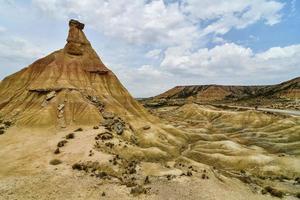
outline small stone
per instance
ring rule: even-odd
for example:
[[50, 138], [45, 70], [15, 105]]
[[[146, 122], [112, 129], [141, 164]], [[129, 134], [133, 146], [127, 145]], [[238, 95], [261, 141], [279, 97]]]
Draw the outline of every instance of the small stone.
[[138, 144], [138, 142], [137, 138], [133, 135], [132, 136], [131, 134], [130, 139], [133, 144]]
[[55, 97], [56, 96], [56, 92], [54, 91], [52, 91], [46, 95], [46, 100], [48, 101]]
[[59, 104], [57, 108], [59, 111], [63, 110], [65, 106], [64, 104]]
[[80, 132], [84, 130], [81, 128], [77, 128], [79, 129], [74, 130], [74, 132]]
[[119, 135], [121, 135], [122, 134], [124, 130], [124, 125], [120, 122], [118, 122], [114, 124], [113, 130]]
[[102, 196], [106, 196], [105, 192], [102, 192]]
[[110, 112], [103, 112], [102, 115], [104, 119], [113, 119], [115, 116], [115, 114]]
[[93, 129], [99, 129], [99, 126], [94, 126]]

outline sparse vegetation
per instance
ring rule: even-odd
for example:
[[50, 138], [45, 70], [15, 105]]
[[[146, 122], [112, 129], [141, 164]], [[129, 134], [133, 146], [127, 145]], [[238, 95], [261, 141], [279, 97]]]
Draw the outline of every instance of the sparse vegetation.
[[54, 151], [54, 154], [59, 154], [60, 153], [60, 149], [59, 148], [55, 148], [57, 149]]
[[10, 121], [4, 121], [3, 123], [6, 127], [10, 127], [12, 124], [12, 122]]
[[62, 161], [58, 159], [52, 159], [49, 163], [52, 165], [58, 165], [62, 163]]
[[282, 198], [284, 194], [283, 193], [283, 192], [276, 189], [270, 186], [268, 186], [264, 188], [265, 191], [269, 193], [273, 196], [277, 197]]
[[98, 134], [95, 138], [95, 140], [100, 140], [98, 139], [105, 140], [109, 140], [113, 138], [113, 135], [109, 132], [106, 132]]
[[68, 142], [65, 140], [61, 140], [63, 141], [58, 142], [57, 147], [61, 147], [66, 146], [64, 145]]
[[77, 170], [82, 170], [82, 165], [80, 163], [76, 163], [72, 165], [72, 169]]
[[130, 193], [134, 195], [134, 196], [142, 194], [146, 194], [147, 193], [147, 189], [140, 185], [137, 186], [131, 189]]
[[74, 132], [80, 132], [84, 130], [81, 128], [77, 128], [79, 129], [74, 130]]
[[146, 176], [145, 181], [144, 179], [144, 184], [150, 184], [149, 176]]
[[74, 133], [70, 133], [66, 135], [66, 139], [74, 139], [75, 138]]

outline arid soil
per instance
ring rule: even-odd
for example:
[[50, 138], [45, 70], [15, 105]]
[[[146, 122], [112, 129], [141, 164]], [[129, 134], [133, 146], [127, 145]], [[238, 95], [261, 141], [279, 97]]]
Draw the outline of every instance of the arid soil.
[[[0, 199], [272, 199], [280, 197], [286, 199], [296, 199], [300, 188], [299, 180], [300, 170], [299, 148], [300, 118], [267, 114], [254, 111], [230, 111], [212, 107], [206, 107], [195, 104], [189, 104], [179, 107], [164, 107], [149, 111], [161, 118], [161, 124], [170, 124], [188, 135], [188, 139], [183, 144], [179, 154], [174, 156], [167, 156], [162, 147], [156, 149], [143, 147], [114, 133], [110, 136], [104, 126], [94, 127], [74, 127], [69, 130], [49, 130], [9, 128], [0, 138], [1, 149], [0, 154]], [[152, 126], [146, 126], [143, 134], [151, 134]], [[55, 159], [61, 162], [55, 166], [49, 163]], [[61, 147], [62, 141], [67, 141]], [[55, 152], [58, 147], [59, 153]]]

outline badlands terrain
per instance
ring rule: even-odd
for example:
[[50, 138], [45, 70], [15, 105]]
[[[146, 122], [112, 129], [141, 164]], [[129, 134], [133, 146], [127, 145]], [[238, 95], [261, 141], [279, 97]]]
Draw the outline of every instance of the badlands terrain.
[[[67, 43], [64, 48], [38, 60], [22, 70], [2, 80], [0, 86], [0, 198], [4, 200], [89, 199], [179, 199], [235, 200], [278, 199], [300, 199], [300, 116], [267, 113], [260, 111], [200, 104], [196, 101], [186, 100], [180, 104], [149, 104], [145, 103], [146, 108], [132, 97], [111, 70], [104, 65], [83, 32], [84, 24], [70, 19]], [[285, 87], [280, 90], [281, 94], [289, 93]], [[297, 96], [300, 91], [296, 88]]]
[[144, 99], [140, 99], [146, 106], [177, 105], [182, 105], [189, 102], [194, 102], [202, 104], [209, 104], [218, 105], [223, 104], [235, 106], [240, 106], [255, 107], [255, 106], [279, 109], [285, 109], [300, 110], [300, 76], [291, 80], [279, 84], [273, 85], [245, 86], [215, 85], [201, 85], [181, 86], [177, 86], [161, 94], [154, 97]]

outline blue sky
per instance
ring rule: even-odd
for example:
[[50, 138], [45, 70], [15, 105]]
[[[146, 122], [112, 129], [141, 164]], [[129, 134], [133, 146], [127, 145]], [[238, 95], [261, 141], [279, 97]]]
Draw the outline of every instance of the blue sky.
[[26, 0], [22, 1], [8, 0], [0, 0], [0, 79], [27, 66], [37, 59], [63, 47], [65, 43], [68, 27], [68, 19], [73, 18], [78, 19], [86, 24], [85, 33], [104, 63], [115, 72], [127, 89], [136, 97], [145, 97], [158, 94], [177, 85], [202, 84], [232, 84], [236, 85], [273, 84], [300, 76], [300, 0], [281, 1], [277, 0], [170, 0], [83, 0], [79, 1], [71, 0]]

